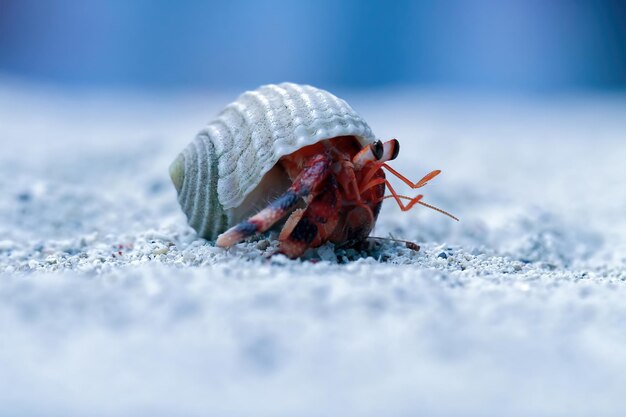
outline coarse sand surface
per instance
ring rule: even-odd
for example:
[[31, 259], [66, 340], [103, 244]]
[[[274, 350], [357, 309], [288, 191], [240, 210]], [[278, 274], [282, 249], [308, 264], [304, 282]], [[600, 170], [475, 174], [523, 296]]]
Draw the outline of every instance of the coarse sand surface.
[[[418, 252], [388, 239], [363, 252], [326, 245], [298, 260], [269, 255], [276, 250], [275, 232], [225, 250], [195, 236], [180, 209], [166, 169], [177, 154], [235, 94], [110, 93], [59, 90], [4, 81], [0, 89], [0, 416], [416, 416], [624, 416], [626, 405], [626, 96], [581, 94], [552, 97], [481, 96], [440, 92], [392, 90], [367, 93], [339, 92], [367, 120], [380, 139], [398, 138], [402, 151], [392, 166], [415, 180], [437, 167], [444, 172], [422, 190], [425, 201], [458, 215], [460, 223], [420, 206], [405, 214], [387, 199], [373, 234], [414, 241], [422, 247]], [[416, 194], [398, 181], [394, 182], [401, 193]]]

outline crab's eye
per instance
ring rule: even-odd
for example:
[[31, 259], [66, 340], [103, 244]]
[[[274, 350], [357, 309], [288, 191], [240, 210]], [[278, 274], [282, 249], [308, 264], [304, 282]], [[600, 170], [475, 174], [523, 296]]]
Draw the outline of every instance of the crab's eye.
[[372, 151], [376, 159], [376, 160], [380, 160], [383, 156], [384, 152], [384, 146], [383, 144], [379, 139], [372, 144]]
[[400, 148], [399, 141], [395, 139], [393, 139], [389, 142], [392, 142], [393, 146], [392, 153], [390, 160], [393, 160], [398, 156]]

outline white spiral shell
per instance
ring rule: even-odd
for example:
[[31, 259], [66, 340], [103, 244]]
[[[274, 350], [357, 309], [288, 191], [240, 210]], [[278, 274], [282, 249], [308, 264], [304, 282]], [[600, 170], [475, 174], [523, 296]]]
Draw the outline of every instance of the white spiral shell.
[[375, 138], [370, 128], [347, 103], [326, 91], [311, 86], [288, 83], [265, 85], [253, 91], [246, 92], [222, 111], [215, 120], [207, 125], [183, 151], [170, 166], [170, 174], [178, 193], [178, 200], [191, 225], [201, 237], [213, 240], [221, 233], [267, 203], [273, 195], [281, 194], [289, 185], [284, 175], [270, 172], [280, 158], [319, 141], [340, 136], [354, 136], [364, 145], [373, 142]]

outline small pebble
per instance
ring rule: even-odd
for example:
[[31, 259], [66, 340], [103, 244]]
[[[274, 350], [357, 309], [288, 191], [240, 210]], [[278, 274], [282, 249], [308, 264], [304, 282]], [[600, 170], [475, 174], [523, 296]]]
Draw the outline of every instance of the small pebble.
[[257, 242], [256, 247], [259, 250], [263, 251], [267, 249], [269, 247], [270, 243], [267, 239], [264, 239]]
[[166, 254], [169, 252], [169, 247], [165, 246], [161, 246], [163, 247], [156, 248], [153, 252], [155, 255], [159, 255]]
[[420, 246], [417, 244], [413, 242], [407, 242], [409, 241], [405, 242], [405, 246], [409, 249], [413, 250], [414, 251], [418, 251], [420, 250]]
[[320, 258], [325, 261], [333, 262], [337, 262], [337, 257], [334, 250], [334, 245], [330, 244], [326, 244], [326, 245], [321, 246], [317, 251]]

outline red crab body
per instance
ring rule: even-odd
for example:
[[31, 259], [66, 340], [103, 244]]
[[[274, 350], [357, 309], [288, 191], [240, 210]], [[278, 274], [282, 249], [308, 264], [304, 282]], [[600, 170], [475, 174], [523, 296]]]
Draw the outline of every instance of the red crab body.
[[[397, 157], [399, 150], [398, 140], [393, 139], [384, 143], [377, 141], [363, 148], [355, 137], [336, 137], [305, 147], [280, 159], [279, 163], [292, 181], [291, 188], [255, 215], [233, 227], [218, 237], [216, 244], [222, 247], [231, 246], [247, 237], [267, 230], [282, 218], [291, 213], [279, 236], [280, 252], [292, 258], [300, 256], [309, 248], [317, 247], [327, 242], [342, 244], [357, 242], [367, 238], [374, 225], [384, 198], [394, 197], [403, 211], [408, 210], [416, 203], [434, 208], [421, 201], [422, 195], [411, 198], [397, 194], [385, 177], [383, 166], [413, 188], [420, 188], [441, 171], [434, 171], [414, 184], [384, 163]], [[305, 208], [296, 208], [303, 199], [305, 203]], [[385, 197], [386, 185], [392, 194]], [[406, 207], [401, 199], [411, 200]]]
[[367, 237], [373, 228], [381, 206], [385, 191], [384, 182], [363, 190], [365, 175], [372, 170], [376, 171], [371, 178], [384, 179], [385, 175], [381, 168], [370, 164], [366, 167], [355, 168], [353, 159], [362, 149], [358, 141], [353, 137], [338, 137], [305, 147], [294, 153], [282, 158], [280, 162], [293, 182], [293, 193], [298, 194], [307, 194], [309, 181], [298, 181], [298, 177], [310, 167], [319, 164], [325, 172], [320, 172], [314, 188], [304, 199], [307, 205], [305, 209], [297, 209], [291, 214], [280, 235], [281, 251], [291, 257], [299, 256], [309, 247], [317, 247], [328, 241], [335, 243], [347, 243], [361, 240]]

